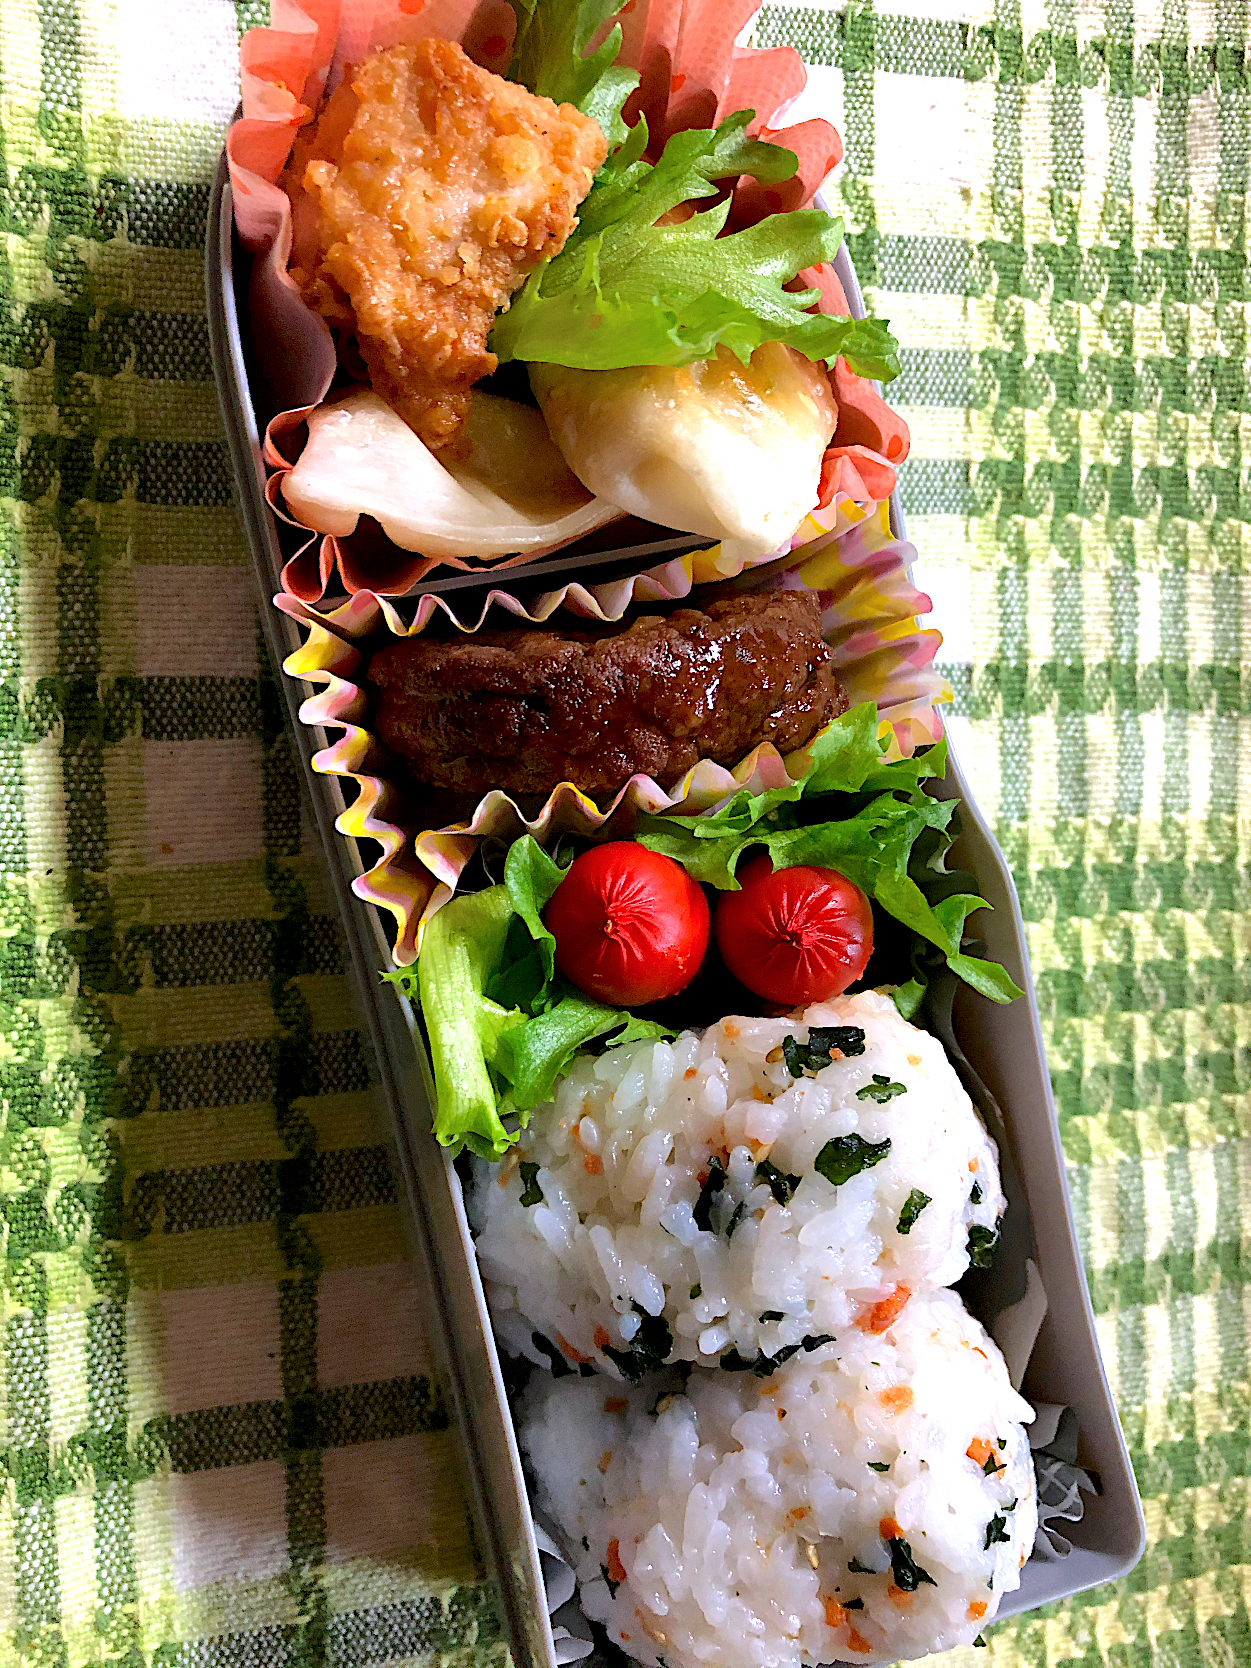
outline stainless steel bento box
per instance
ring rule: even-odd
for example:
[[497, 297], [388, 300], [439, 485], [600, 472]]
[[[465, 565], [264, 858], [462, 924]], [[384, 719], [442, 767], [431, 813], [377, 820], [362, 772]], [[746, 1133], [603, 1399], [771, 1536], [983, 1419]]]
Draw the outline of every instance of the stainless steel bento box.
[[[1072, 1551], [1053, 1562], [1032, 1557], [998, 1614], [1009, 1616], [1124, 1576], [1142, 1555], [1146, 1536], [1137, 1489], [1102, 1364], [1075, 1229], [1019, 905], [1007, 863], [979, 814], [957, 761], [936, 791], [963, 800], [962, 832], [951, 861], [972, 874], [994, 912], [979, 918], [987, 954], [1001, 962], [1027, 995], [1004, 1008], [963, 990], [954, 1004], [948, 1046], [1007, 1157], [1027, 1210], [996, 1266], [995, 1278], [1023, 1288], [1025, 1251], [1036, 1263], [1049, 1304], [1022, 1387], [1028, 1398], [1073, 1408], [1080, 1436], [1080, 1463], [1100, 1479], [1101, 1489], [1067, 1533]], [[414, 1014], [401, 997], [381, 986], [378, 975], [392, 965], [382, 916], [351, 893], [351, 883], [369, 866], [356, 841], [335, 830], [346, 805], [341, 778], [316, 773], [311, 757], [331, 739], [298, 721], [304, 692], [286, 677], [282, 684], [314, 818], [335, 886], [358, 989], [390, 1110], [415, 1254], [429, 1297], [435, 1341], [463, 1444], [481, 1549], [498, 1596], [502, 1624], [519, 1668], [555, 1668], [540, 1552], [457, 1173], [430, 1133], [434, 1089], [426, 1047]], [[211, 203], [207, 250], [209, 326], [216, 379], [232, 458], [238, 504], [255, 568], [265, 634], [276, 668], [301, 645], [297, 623], [271, 606], [283, 561], [274, 514], [266, 500], [260, 423], [253, 405], [241, 319], [246, 257], [234, 236], [228, 176], [222, 161]], [[860, 295], [844, 250], [837, 269], [855, 309]], [[896, 533], [903, 534], [897, 505], [891, 504]]]

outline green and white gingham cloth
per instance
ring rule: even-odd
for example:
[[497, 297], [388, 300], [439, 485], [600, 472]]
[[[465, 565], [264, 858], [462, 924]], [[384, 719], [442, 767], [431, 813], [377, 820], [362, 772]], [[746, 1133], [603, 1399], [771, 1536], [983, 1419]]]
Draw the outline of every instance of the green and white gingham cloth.
[[[276, 692], [259, 655], [251, 573], [232, 511], [204, 325], [202, 250], [209, 179], [237, 93], [236, 36], [263, 16], [251, 0], [4, 0], [0, 8], [0, 1087], [4, 1260], [0, 1668], [361, 1668], [367, 1664], [484, 1664], [505, 1654], [470, 1538], [453, 1431], [430, 1364], [364, 1038], [352, 1012], [323, 865], [305, 826]], [[899, 401], [915, 437], [902, 491], [957, 697], [952, 733], [1020, 886], [1101, 1338], [1145, 1499], [1151, 1551], [1121, 1585], [994, 1628], [981, 1665], [1236, 1668], [1251, 1663], [1247, 1297], [1251, 1061], [1247, 585], [1250, 515], [1246, 197], [1251, 151], [1247, 0], [919, 0], [844, 10], [769, 5], [757, 38], [798, 45], [815, 68], [804, 107], [831, 115], [848, 144], [840, 194], [861, 279], [904, 345]]]

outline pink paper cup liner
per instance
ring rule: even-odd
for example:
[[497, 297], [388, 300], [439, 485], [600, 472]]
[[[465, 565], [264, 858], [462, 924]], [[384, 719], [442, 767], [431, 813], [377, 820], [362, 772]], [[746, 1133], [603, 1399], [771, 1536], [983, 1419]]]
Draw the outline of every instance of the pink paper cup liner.
[[[528, 832], [546, 846], [565, 833], [599, 841], [630, 836], [638, 812], [697, 814], [713, 811], [742, 788], [757, 792], [800, 778], [810, 762], [807, 746], [782, 756], [768, 741], [755, 747], [731, 769], [705, 758], [668, 786], [640, 773], [629, 778], [606, 805], [599, 805], [573, 781], [554, 786], [536, 815], [527, 816], [511, 797], [498, 789], [485, 793], [468, 818], [437, 828], [421, 828], [409, 811], [410, 794], [388, 774], [397, 764], [369, 729], [363, 644], [383, 633], [400, 638], [422, 632], [438, 607], [455, 618], [442, 600], [423, 596], [412, 623], [405, 622], [389, 598], [361, 590], [331, 612], [321, 613], [283, 592], [274, 604], [300, 624], [306, 636], [282, 669], [314, 689], [299, 709], [302, 723], [340, 733], [312, 758], [315, 771], [343, 779], [350, 802], [335, 824], [345, 837], [376, 842], [381, 854], [352, 884], [356, 894], [391, 918], [395, 933], [392, 960], [400, 967], [416, 959], [426, 921], [453, 895], [463, 870], [484, 840], [509, 843]], [[942, 636], [919, 622], [932, 605], [908, 577], [914, 547], [891, 537], [886, 505], [849, 526], [825, 531], [795, 551], [796, 563], [769, 582], [775, 586], [811, 588], [821, 595], [824, 634], [832, 649], [834, 670], [852, 705], [875, 702], [888, 758], [907, 756], [942, 736], [940, 709], [952, 692], [933, 665]], [[621, 582], [613, 612], [589, 589], [580, 613], [602, 620], [621, 619], [628, 601], [639, 598], [638, 580]], [[561, 602], [525, 611], [509, 593], [492, 593], [482, 607], [482, 617], [496, 604], [526, 621], [546, 620]], [[675, 589], [653, 593], [651, 600], [687, 594]]]

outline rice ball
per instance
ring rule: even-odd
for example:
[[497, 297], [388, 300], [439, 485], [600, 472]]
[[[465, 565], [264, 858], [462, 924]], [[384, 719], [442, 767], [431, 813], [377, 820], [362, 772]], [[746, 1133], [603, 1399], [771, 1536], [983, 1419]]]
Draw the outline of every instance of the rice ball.
[[669, 1042], [639, 1042], [578, 1059], [501, 1165], [478, 1167], [470, 1209], [495, 1327], [505, 1346], [539, 1364], [563, 1357], [631, 1381], [666, 1361], [775, 1363], [853, 1325], [877, 1334], [914, 1293], [952, 1284], [993, 1244], [1003, 1202], [995, 1150], [938, 1039], [902, 1020], [889, 996], [868, 992], [811, 1007], [799, 1018], [732, 1018]]
[[631, 1389], [597, 1378], [534, 1376], [520, 1408], [519, 1433], [544, 1509], [562, 1534], [579, 1580], [582, 1609], [635, 1659], [664, 1668], [796, 1668], [800, 1663], [887, 1662], [969, 1644], [1017, 1586], [1038, 1518], [1035, 1478], [1024, 1426], [1034, 1412], [1011, 1387], [1001, 1354], [953, 1292], [918, 1295], [879, 1337], [855, 1330], [811, 1353], [801, 1352], [768, 1378], [693, 1370], [685, 1383], [671, 1370]]

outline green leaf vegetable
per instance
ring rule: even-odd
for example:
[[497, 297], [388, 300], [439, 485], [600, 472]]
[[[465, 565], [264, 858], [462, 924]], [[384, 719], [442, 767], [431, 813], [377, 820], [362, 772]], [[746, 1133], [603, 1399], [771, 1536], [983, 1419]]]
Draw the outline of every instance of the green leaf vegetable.
[[995, 1250], [999, 1240], [999, 1234], [997, 1230], [974, 1224], [968, 1231], [968, 1252], [972, 1266], [981, 1269], [989, 1268], [992, 1264]]
[[843, 223], [815, 208], [767, 217], [751, 228], [722, 236], [731, 208], [729, 198], [677, 224], [657, 225], [673, 208], [720, 195], [720, 184], [747, 174], [765, 184], [790, 179], [799, 165], [793, 152], [746, 136], [754, 111], [737, 111], [716, 128], [673, 134], [655, 164], [643, 159], [649, 133], [643, 117], [628, 129], [621, 112], [639, 77], [614, 63], [623, 39], [615, 23], [594, 53], [589, 46], [617, 8], [612, 0], [510, 0], [518, 25], [510, 78], [559, 103], [568, 101], [600, 123], [611, 151], [580, 209], [578, 225], [560, 253], [534, 271], [495, 326], [490, 343], [502, 362], [514, 359], [588, 369], [686, 365], [726, 347], [746, 363], [757, 346], [779, 340], [819, 362], [842, 356], [858, 374], [887, 379], [899, 373], [896, 344], [882, 323], [810, 313], [820, 292], [784, 289], [801, 270], [832, 260], [843, 238]]
[[910, 1192], [897, 1220], [897, 1230], [899, 1234], [906, 1236], [910, 1234], [912, 1228], [932, 1199], [920, 1189], [914, 1188]]
[[943, 866], [955, 801], [933, 798], [921, 784], [945, 773], [946, 749], [943, 740], [912, 759], [886, 762], [878, 735], [878, 714], [873, 703], [865, 703], [838, 717], [808, 746], [809, 766], [800, 779], [755, 795], [743, 788], [715, 813], [703, 816], [649, 816], [639, 819], [640, 843], [679, 861], [697, 881], [725, 890], [737, 890], [736, 868], [747, 851], [764, 846], [777, 869], [805, 863], [835, 869], [864, 891], [876, 908], [900, 923], [912, 935], [912, 976], [895, 991], [895, 1001], [905, 1018], [912, 1018], [923, 999], [928, 975], [925, 962], [943, 960], [956, 975], [993, 1001], [1005, 1003], [1022, 994], [1002, 966], [962, 952], [965, 920], [976, 910], [991, 907], [976, 894], [943, 891], [952, 878]]
[[834, 1186], [842, 1185], [867, 1169], [874, 1167], [887, 1156], [891, 1148], [891, 1142], [888, 1138], [879, 1143], [866, 1142], [859, 1134], [853, 1133], [828, 1140], [814, 1159], [814, 1169]]
[[873, 1073], [872, 1082], [858, 1090], [856, 1098], [860, 1100], [870, 1099], [879, 1104], [885, 1104], [894, 1098], [907, 1092], [906, 1084], [891, 1080], [887, 1075]]
[[921, 1585], [937, 1585], [933, 1577], [914, 1558], [908, 1542], [899, 1537], [891, 1537], [887, 1543], [890, 1553], [893, 1582], [902, 1592], [909, 1593], [916, 1592]]
[[782, 1045], [783, 1055], [789, 1074], [795, 1078], [812, 1074], [830, 1065], [835, 1055], [845, 1058], [864, 1054], [865, 1033], [861, 1028], [852, 1026], [810, 1028], [808, 1041], [803, 1043], [793, 1036], [785, 1037]]
[[612, 147], [620, 145], [628, 133], [620, 110], [639, 79], [637, 72], [614, 65], [622, 43], [621, 25], [615, 23], [596, 52], [587, 54], [593, 38], [620, 7], [619, 0], [510, 0], [517, 26], [508, 78], [559, 104], [568, 102], [598, 122]]
[[[437, 1094], [434, 1134], [441, 1143], [458, 1151], [463, 1146], [485, 1158], [497, 1159], [515, 1142], [531, 1108], [552, 1097], [556, 1081], [582, 1047], [598, 1037], [611, 1037], [611, 1045], [672, 1034], [663, 1027], [573, 992], [554, 976], [554, 944], [542, 923], [541, 912], [564, 873], [528, 836], [510, 849], [503, 884], [452, 899], [428, 922], [418, 964], [383, 976], [420, 1004], [428, 1033]], [[530, 1177], [526, 1192], [539, 1191]]]

